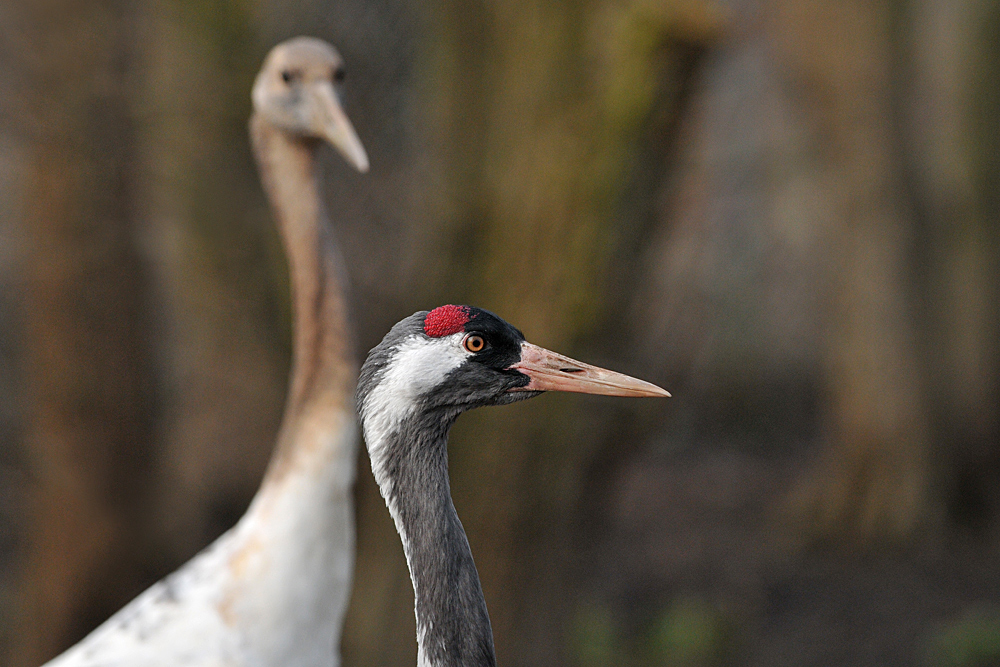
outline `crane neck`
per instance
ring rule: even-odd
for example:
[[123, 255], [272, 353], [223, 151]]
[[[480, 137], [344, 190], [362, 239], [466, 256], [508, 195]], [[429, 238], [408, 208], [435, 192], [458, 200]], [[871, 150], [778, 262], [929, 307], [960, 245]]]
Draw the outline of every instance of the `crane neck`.
[[342, 258], [319, 191], [316, 155], [319, 140], [293, 135], [276, 127], [255, 112], [250, 122], [252, 145], [266, 194], [273, 210], [288, 260], [293, 318], [293, 334], [291, 376], [283, 423], [276, 450], [265, 482], [281, 475], [290, 459], [295, 459], [295, 444], [304, 440], [292, 436], [311, 417], [322, 411], [340, 410], [353, 412], [353, 387], [356, 370], [345, 292], [345, 271]]
[[418, 667], [495, 667], [496, 663], [492, 632], [484, 596], [467, 537], [451, 499], [448, 467], [447, 436], [455, 417], [419, 414], [404, 421], [395, 432], [380, 443], [369, 442], [369, 452], [376, 448], [378, 455], [373, 457], [373, 468], [378, 467], [376, 478], [401, 538], [414, 590], [418, 649]]

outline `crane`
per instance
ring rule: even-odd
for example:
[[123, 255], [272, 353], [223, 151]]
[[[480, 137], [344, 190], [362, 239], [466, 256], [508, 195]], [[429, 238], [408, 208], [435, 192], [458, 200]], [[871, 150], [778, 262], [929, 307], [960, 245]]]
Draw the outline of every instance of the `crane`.
[[448, 473], [447, 440], [449, 429], [462, 412], [481, 406], [509, 404], [551, 390], [620, 396], [670, 396], [664, 389], [635, 378], [576, 361], [527, 342], [521, 332], [497, 316], [479, 308], [449, 305], [417, 313], [397, 323], [369, 354], [360, 371], [357, 392], [357, 406], [374, 476], [400, 536], [414, 591], [419, 667], [483, 667], [496, 665], [491, 626], [482, 589], [469, 544], [451, 498]]
[[331, 143], [355, 169], [365, 173], [369, 165], [367, 155], [338, 99], [345, 69], [340, 55], [328, 44], [316, 38], [298, 37], [273, 47], [253, 85], [250, 135], [263, 182], [288, 255], [293, 307], [293, 356], [289, 392], [275, 450], [261, 486], [245, 515], [235, 526], [174, 573], [149, 588], [76, 645], [48, 663], [49, 667], [324, 667], [339, 664], [339, 640], [353, 572], [354, 546], [353, 486], [358, 436], [353, 401], [356, 372], [342, 281], [342, 261], [320, 197], [315, 154], [322, 140]]

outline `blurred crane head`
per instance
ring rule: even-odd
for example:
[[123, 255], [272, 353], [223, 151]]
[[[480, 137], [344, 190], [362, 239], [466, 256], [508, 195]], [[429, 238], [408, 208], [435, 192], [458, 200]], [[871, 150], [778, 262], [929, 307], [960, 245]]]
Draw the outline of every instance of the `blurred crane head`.
[[337, 149], [352, 166], [365, 173], [369, 166], [367, 154], [340, 102], [340, 92], [345, 76], [343, 60], [337, 51], [324, 41], [309, 37], [298, 37], [283, 42], [272, 49], [254, 83], [252, 98], [255, 111], [273, 125], [287, 132], [301, 137], [325, 140]]

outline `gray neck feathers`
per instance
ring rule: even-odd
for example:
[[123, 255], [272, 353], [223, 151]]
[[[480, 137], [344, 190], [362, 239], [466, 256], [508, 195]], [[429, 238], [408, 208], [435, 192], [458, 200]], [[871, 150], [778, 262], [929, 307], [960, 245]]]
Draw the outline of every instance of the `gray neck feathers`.
[[402, 423], [390, 437], [380, 458], [384, 480], [380, 486], [402, 539], [415, 594], [419, 665], [435, 667], [483, 667], [496, 665], [491, 626], [480, 582], [466, 535], [452, 502], [448, 474], [447, 435], [456, 415], [417, 412]]

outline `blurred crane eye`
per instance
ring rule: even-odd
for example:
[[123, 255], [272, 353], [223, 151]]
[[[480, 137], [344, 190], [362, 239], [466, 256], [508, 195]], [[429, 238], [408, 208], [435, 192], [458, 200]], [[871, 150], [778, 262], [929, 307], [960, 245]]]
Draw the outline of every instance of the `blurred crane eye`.
[[286, 84], [291, 82], [295, 78], [295, 74], [289, 70], [283, 70], [281, 73], [281, 78]]
[[466, 350], [473, 353], [477, 353], [482, 351], [486, 344], [486, 343], [483, 337], [477, 334], [470, 334], [464, 339], [463, 344]]
[[338, 84], [343, 83], [346, 77], [346, 72], [343, 67], [339, 67], [334, 70], [332, 77], [334, 83]]

